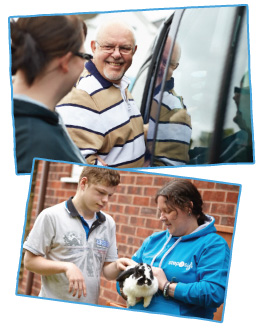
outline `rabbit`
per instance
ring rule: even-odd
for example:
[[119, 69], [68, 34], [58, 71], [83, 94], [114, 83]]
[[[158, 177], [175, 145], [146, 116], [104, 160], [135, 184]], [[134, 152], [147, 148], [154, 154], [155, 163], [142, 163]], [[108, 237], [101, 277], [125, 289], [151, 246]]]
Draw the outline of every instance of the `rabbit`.
[[139, 263], [134, 266], [128, 266], [125, 271], [120, 273], [116, 280], [119, 282], [120, 288], [122, 288], [123, 292], [127, 297], [127, 307], [134, 306], [137, 302], [136, 298], [143, 297], [144, 301], [143, 305], [145, 308], [148, 307], [154, 294], [158, 291], [158, 281], [156, 277], [154, 277], [151, 266], [145, 263]]

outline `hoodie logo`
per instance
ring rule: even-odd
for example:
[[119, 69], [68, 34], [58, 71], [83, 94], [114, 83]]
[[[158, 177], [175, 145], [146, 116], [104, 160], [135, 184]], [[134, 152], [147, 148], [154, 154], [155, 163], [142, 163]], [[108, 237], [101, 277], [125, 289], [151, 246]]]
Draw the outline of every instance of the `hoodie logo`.
[[183, 261], [177, 262], [173, 261], [169, 261], [169, 263], [167, 264], [182, 268], [183, 267], [185, 267], [187, 271], [191, 269], [192, 267], [193, 269], [193, 263], [191, 262], [190, 264], [186, 263]]

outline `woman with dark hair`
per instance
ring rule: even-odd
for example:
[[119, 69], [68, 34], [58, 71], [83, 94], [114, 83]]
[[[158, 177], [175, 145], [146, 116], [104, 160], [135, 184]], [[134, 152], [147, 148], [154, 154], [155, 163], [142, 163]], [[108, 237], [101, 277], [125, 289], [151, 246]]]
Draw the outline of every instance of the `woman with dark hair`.
[[83, 21], [75, 15], [67, 16], [55, 16], [23, 17], [11, 21], [11, 37], [12, 65], [14, 100], [13, 104], [15, 128], [17, 173], [30, 173], [34, 157], [81, 163], [85, 162], [79, 150], [72, 141], [63, 125], [59, 116], [55, 111], [55, 106], [71, 89], [79, 77], [84, 65], [84, 59], [89, 58], [84, 52], [84, 42], [87, 30]]
[[166, 227], [165, 231], [155, 233], [146, 239], [140, 248], [132, 258], [137, 263], [146, 263], [152, 266], [154, 275], [158, 278], [159, 288], [148, 307], [144, 308], [142, 302], [138, 302], [132, 309], [156, 312], [164, 314], [186, 316], [213, 319], [214, 312], [223, 303], [227, 281], [228, 268], [230, 253], [229, 248], [225, 240], [217, 234], [214, 225], [214, 218], [203, 213], [202, 208], [203, 202], [200, 194], [196, 187], [188, 180], [172, 180], [159, 190], [156, 196], [157, 207], [160, 213], [160, 219]]

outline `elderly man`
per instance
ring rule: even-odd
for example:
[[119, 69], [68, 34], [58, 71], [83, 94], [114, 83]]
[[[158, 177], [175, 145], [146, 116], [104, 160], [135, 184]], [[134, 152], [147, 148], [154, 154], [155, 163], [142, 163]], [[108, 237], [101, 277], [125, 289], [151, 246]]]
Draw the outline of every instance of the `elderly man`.
[[57, 105], [57, 110], [61, 115], [71, 137], [81, 151], [87, 162], [94, 165], [101, 165], [124, 168], [139, 167], [143, 166], [144, 162], [145, 145], [142, 116], [127, 88], [130, 82], [124, 75], [132, 63], [132, 59], [137, 49], [133, 29], [125, 23], [118, 21], [112, 21], [102, 24], [96, 33], [96, 40], [91, 40], [91, 48], [93, 52], [93, 59], [85, 64], [85, 68], [77, 84], [67, 96]]
[[[152, 106], [147, 135], [148, 151], [150, 153], [154, 152], [154, 166], [174, 166], [185, 165], [189, 160], [189, 155], [188, 155], [192, 131], [191, 122], [191, 118], [184, 104], [182, 96], [178, 96], [174, 90], [174, 80], [173, 73], [178, 67], [181, 54], [181, 50], [180, 45], [176, 42], [172, 51], [172, 54], [167, 73], [166, 82], [162, 81], [171, 45], [171, 39], [168, 39], [163, 54], [158, 73]], [[153, 140], [156, 120], [158, 120], [158, 129], [154, 151], [152, 150], [151, 141]], [[162, 83], [165, 83], [161, 105], [159, 106], [161, 91], [162, 87]]]

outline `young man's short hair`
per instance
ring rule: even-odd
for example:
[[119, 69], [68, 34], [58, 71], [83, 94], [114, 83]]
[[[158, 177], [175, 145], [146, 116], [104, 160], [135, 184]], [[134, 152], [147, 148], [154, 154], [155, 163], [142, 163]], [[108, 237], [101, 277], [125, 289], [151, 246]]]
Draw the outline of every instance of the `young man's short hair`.
[[82, 171], [79, 178], [79, 183], [84, 176], [88, 179], [88, 184], [101, 184], [107, 186], [117, 186], [120, 182], [120, 174], [115, 170], [106, 168], [94, 167], [85, 166]]

